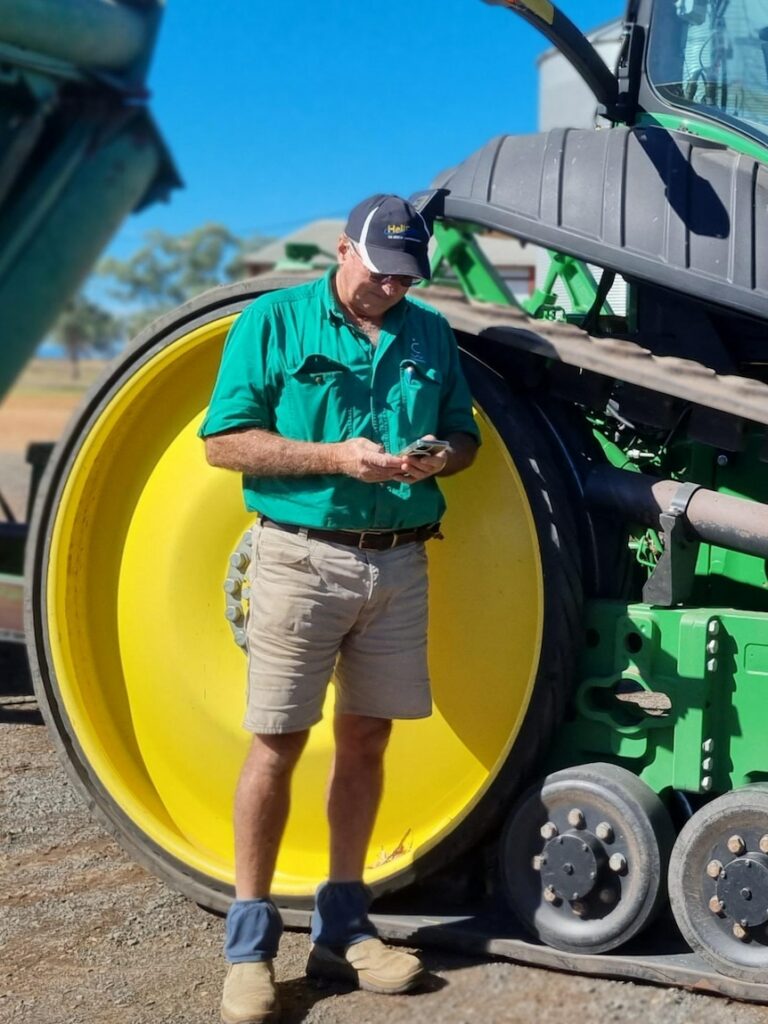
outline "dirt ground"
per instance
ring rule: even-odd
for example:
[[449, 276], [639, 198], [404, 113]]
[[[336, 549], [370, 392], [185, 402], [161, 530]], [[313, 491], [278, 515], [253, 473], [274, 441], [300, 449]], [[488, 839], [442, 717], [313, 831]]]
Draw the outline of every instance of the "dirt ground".
[[[210, 1024], [218, 1019], [218, 999], [223, 974], [221, 921], [174, 892], [129, 859], [90, 814], [65, 777], [33, 700], [8, 695], [21, 689], [22, 670], [10, 660], [14, 652], [0, 650], [0, 1024]], [[560, 974], [503, 962], [488, 962], [429, 950], [423, 955], [432, 977], [423, 991], [406, 996], [384, 997], [334, 986], [315, 988], [303, 976], [309, 938], [304, 933], [285, 934], [276, 966], [285, 1024], [524, 1024], [572, 1024], [574, 1018], [632, 1024], [768, 1024], [768, 1009], [673, 989]], [[54, 440], [96, 368], [84, 368], [81, 382], [70, 384], [66, 365], [32, 364], [0, 410], [0, 489], [19, 515], [23, 515], [28, 473], [22, 456], [28, 440]]]
[[[221, 921], [175, 893], [130, 860], [90, 815], [65, 777], [34, 704], [0, 704], [0, 1022], [9, 1024], [211, 1024], [218, 1019], [219, 990], [223, 974]], [[301, 932], [285, 934], [276, 967], [285, 1024], [467, 1024], [572, 1024], [573, 1019], [622, 1021], [631, 1024], [768, 1024], [768, 1009], [672, 989], [560, 974], [503, 962], [490, 963], [435, 951], [424, 953], [432, 977], [422, 992], [387, 998], [338, 986], [314, 987], [303, 976], [309, 938]]]

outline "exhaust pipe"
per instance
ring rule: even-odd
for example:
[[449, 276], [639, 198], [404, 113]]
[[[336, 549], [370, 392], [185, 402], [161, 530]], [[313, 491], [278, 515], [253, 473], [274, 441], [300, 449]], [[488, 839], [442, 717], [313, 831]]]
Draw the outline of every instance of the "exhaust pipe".
[[768, 505], [716, 492], [698, 485], [663, 479], [606, 466], [602, 466], [591, 471], [586, 480], [585, 497], [591, 507], [620, 512], [626, 518], [659, 528], [663, 526], [661, 515], [683, 516], [688, 539], [715, 545], [762, 558], [768, 558]]

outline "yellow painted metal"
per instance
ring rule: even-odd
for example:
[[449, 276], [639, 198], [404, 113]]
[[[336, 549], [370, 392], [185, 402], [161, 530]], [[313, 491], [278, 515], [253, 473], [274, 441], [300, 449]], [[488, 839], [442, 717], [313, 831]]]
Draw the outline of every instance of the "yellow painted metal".
[[[198, 327], [153, 356], [127, 377], [84, 432], [52, 524], [50, 556], [45, 582], [50, 651], [61, 707], [86, 761], [104, 789], [140, 832], [190, 868], [222, 883], [233, 881], [232, 796], [249, 737], [241, 728], [246, 666], [225, 619], [223, 585], [229, 557], [249, 524], [236, 474], [208, 467], [197, 433], [231, 317]], [[436, 712], [426, 721], [397, 723], [387, 758], [386, 792], [369, 853], [366, 879], [374, 884], [397, 873], [449, 836], [490, 787], [516, 738], [531, 695], [539, 659], [543, 614], [542, 574], [534, 523], [520, 478], [496, 430], [482, 410], [476, 410], [485, 442], [472, 472], [444, 482], [449, 505], [444, 542], [430, 542], [430, 658]], [[332, 687], [321, 726], [315, 728], [295, 778], [292, 811], [278, 865], [275, 893], [287, 896], [309, 895], [327, 871], [327, 836], [322, 799], [332, 751]]]

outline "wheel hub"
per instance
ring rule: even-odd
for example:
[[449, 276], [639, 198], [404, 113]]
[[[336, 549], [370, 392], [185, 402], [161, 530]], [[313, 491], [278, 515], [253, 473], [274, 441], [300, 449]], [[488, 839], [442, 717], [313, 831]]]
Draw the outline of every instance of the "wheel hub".
[[544, 887], [551, 886], [559, 898], [570, 901], [581, 899], [587, 896], [594, 890], [601, 870], [607, 859], [602, 844], [590, 831], [581, 831], [577, 833], [567, 832], [548, 841], [541, 856], [541, 880]]
[[722, 911], [731, 919], [737, 922], [743, 927], [755, 927], [768, 923], [768, 856], [761, 853], [747, 852], [744, 856], [733, 859], [725, 865], [716, 883], [716, 895], [722, 904]]

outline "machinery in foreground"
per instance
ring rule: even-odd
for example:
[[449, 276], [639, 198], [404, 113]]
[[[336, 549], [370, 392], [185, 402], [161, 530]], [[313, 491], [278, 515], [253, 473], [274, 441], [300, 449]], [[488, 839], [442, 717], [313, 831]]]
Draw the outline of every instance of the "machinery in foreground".
[[[367, 879], [385, 906], [417, 907], [413, 883], [422, 879], [429, 917], [383, 920], [389, 934], [463, 938], [466, 945], [558, 967], [695, 984], [768, 1002], [768, 575], [768, 336], [768, 13], [763, 0], [631, 0], [615, 76], [549, 0], [505, 3], [553, 41], [591, 85], [609, 127], [497, 138], [437, 181], [424, 201], [442, 202], [438, 253], [462, 288], [433, 286], [424, 296], [447, 313], [462, 345], [484, 443], [474, 471], [447, 482], [446, 541], [431, 547], [431, 650], [436, 712], [429, 721], [398, 723], [392, 741], [387, 791], [370, 852]], [[89, 397], [54, 454], [36, 506], [27, 563], [29, 646], [40, 700], [73, 779], [134, 856], [198, 902], [223, 910], [232, 893], [231, 799], [247, 738], [240, 728], [248, 527], [236, 476], [207, 468], [197, 433], [228, 326], [251, 298], [288, 281], [270, 276], [207, 293], [149, 327]], [[331, 753], [329, 713], [301, 761], [274, 893], [289, 920], [299, 921], [325, 868], [324, 782]], [[482, 257], [475, 234], [492, 228], [552, 249], [552, 274], [522, 309]], [[693, 955], [655, 937], [656, 950], [640, 937], [659, 914], [674, 918]], [[414, 402], [430, 402], [433, 383], [415, 363], [402, 378]], [[625, 281], [626, 312], [614, 312], [608, 292]], [[567, 310], [557, 300], [556, 277], [574, 300]], [[461, 921], [444, 917], [453, 894]], [[317, 378], [330, 395], [340, 382]]]
[[[128, 213], [165, 198], [180, 182], [169, 154], [148, 110], [145, 80], [162, 12], [162, 0], [0, 0], [0, 400], [4, 397], [18, 375]], [[23, 641], [22, 574], [27, 524], [14, 521], [6, 503], [0, 498], [4, 521], [0, 523], [0, 641]], [[41, 470], [49, 445], [31, 450], [30, 457]]]

